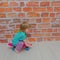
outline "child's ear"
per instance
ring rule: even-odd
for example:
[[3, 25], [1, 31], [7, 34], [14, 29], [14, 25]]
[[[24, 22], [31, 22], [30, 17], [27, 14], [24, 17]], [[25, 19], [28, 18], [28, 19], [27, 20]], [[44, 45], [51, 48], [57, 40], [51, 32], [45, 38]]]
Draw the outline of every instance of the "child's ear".
[[29, 28], [31, 28], [31, 24], [29, 24]]
[[31, 37], [31, 34], [27, 34], [27, 37]]

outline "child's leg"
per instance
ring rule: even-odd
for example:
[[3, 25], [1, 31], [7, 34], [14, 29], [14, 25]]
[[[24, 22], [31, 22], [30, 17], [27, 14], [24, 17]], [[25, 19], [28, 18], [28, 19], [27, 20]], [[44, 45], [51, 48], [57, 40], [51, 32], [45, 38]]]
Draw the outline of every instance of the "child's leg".
[[17, 46], [13, 46], [12, 50], [14, 51], [16, 47]]
[[32, 44], [28, 44], [27, 46], [26, 44], [25, 50], [28, 51], [29, 51], [32, 46]]
[[30, 50], [30, 47], [26, 46], [25, 50], [28, 51]]
[[23, 42], [19, 42], [16, 46], [15, 51], [16, 51], [20, 52], [22, 49], [24, 43]]
[[30, 47], [31, 46], [27, 46], [24, 42], [23, 49], [26, 49], [24, 50], [29, 51]]
[[26, 44], [24, 42], [22, 49], [25, 49], [26, 48]]
[[14, 47], [12, 43], [8, 43], [9, 48], [13, 50], [14, 51], [16, 47], [15, 45]]
[[12, 43], [8, 43], [9, 48], [12, 49], [13, 47]]

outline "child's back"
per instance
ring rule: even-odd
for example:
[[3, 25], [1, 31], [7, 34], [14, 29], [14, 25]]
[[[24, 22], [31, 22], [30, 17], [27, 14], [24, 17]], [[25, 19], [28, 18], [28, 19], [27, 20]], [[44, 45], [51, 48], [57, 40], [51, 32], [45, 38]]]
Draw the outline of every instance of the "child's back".
[[14, 37], [13, 36], [12, 43], [15, 47], [19, 41], [24, 41], [25, 40], [27, 36], [25, 32], [20, 31], [19, 33], [18, 31]]

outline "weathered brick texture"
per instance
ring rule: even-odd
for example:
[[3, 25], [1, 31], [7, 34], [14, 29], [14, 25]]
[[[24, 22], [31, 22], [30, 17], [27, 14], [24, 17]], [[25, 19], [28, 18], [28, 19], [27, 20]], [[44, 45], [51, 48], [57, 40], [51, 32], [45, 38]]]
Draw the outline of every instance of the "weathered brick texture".
[[28, 41], [30, 42], [34, 42], [38, 41], [36, 42], [45, 41], [54, 41], [52, 40], [59, 41], [60, 39], [60, 0], [0, 0], [0, 43], [5, 43], [3, 42], [7, 43], [6, 42], [11, 40], [16, 32], [19, 30], [21, 22], [26, 21], [29, 23], [31, 28], [30, 29], [31, 37], [28, 38]]

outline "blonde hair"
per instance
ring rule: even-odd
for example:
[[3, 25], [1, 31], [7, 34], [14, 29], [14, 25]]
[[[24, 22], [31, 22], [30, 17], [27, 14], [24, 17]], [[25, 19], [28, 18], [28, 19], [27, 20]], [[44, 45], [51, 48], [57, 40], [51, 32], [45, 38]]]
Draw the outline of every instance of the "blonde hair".
[[20, 26], [20, 30], [23, 31], [25, 31], [28, 27], [29, 29], [29, 24], [27, 22], [23, 22]]

